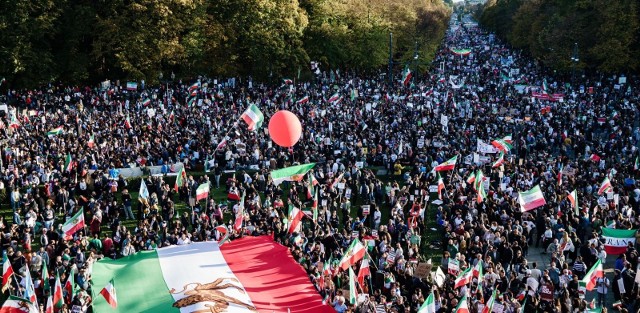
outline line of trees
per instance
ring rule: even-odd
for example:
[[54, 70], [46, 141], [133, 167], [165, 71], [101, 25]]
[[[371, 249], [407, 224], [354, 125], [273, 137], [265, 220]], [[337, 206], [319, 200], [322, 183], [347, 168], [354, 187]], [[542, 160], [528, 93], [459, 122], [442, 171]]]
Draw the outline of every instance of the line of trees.
[[3, 9], [0, 13], [0, 73], [14, 86], [29, 86], [58, 81], [69, 83], [96, 82], [106, 78], [144, 79], [150, 82], [158, 81], [161, 72], [166, 77], [173, 71], [178, 77], [196, 74], [221, 75], [252, 75], [258, 78], [289, 76], [297, 75], [299, 69], [308, 74], [310, 60], [321, 62], [322, 69], [337, 68], [344, 70], [375, 71], [388, 63], [388, 33], [394, 32], [394, 58], [397, 63], [412, 59], [417, 42], [421, 64], [427, 64], [431, 59], [445, 32], [451, 8], [438, 0], [142, 0], [0, 0]]
[[640, 6], [636, 0], [488, 0], [479, 13], [480, 23], [516, 48], [522, 49], [551, 68], [568, 71], [574, 66], [573, 58], [576, 42], [579, 62], [575, 65], [580, 69], [595, 70], [604, 73], [620, 73], [637, 72], [640, 62], [637, 56], [640, 51]]

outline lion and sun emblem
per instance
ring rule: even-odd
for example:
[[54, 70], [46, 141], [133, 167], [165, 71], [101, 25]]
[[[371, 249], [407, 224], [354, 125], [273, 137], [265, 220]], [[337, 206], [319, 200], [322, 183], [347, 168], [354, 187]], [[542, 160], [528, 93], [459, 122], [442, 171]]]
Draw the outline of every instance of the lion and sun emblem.
[[[179, 308], [183, 308], [202, 302], [212, 302], [215, 304], [205, 304], [206, 309], [197, 310], [190, 313], [221, 313], [226, 312], [230, 304], [235, 304], [244, 307], [253, 312], [257, 312], [256, 308], [233, 297], [225, 294], [223, 290], [230, 288], [236, 289], [242, 293], [246, 293], [241, 287], [228, 283], [223, 283], [225, 280], [233, 282], [238, 282], [238, 280], [234, 278], [219, 278], [213, 282], [204, 284], [198, 283], [190, 283], [184, 286], [184, 290], [176, 292], [173, 288], [170, 291], [171, 294], [177, 294], [184, 293], [185, 297], [174, 302], [173, 307]], [[196, 285], [193, 289], [187, 290], [190, 285]]]

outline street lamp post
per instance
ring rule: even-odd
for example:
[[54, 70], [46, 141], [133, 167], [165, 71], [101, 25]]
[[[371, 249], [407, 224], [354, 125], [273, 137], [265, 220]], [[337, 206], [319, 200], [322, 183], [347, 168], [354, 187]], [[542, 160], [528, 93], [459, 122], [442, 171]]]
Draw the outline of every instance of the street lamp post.
[[415, 47], [414, 56], [413, 61], [414, 59], [414, 74], [413, 76], [414, 86], [417, 81], [418, 69], [418, 57], [419, 59], [418, 50], [418, 43], [416, 39], [415, 43]]
[[389, 83], [389, 87], [390, 89], [393, 85], [393, 72], [392, 74], [393, 66], [392, 47], [392, 32], [390, 32], [389, 35], [389, 56], [388, 71]]
[[[574, 42], [574, 46], [573, 53], [571, 58], [572, 64], [572, 90], [575, 86], [575, 75], [576, 67], [579, 61], [578, 48], [578, 44]], [[578, 116], [578, 103], [576, 103], [575, 113], [576, 119]]]

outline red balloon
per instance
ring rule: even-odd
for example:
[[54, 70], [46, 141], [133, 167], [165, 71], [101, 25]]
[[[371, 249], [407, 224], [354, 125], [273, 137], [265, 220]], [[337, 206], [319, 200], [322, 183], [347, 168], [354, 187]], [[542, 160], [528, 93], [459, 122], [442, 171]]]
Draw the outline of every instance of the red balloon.
[[282, 110], [275, 113], [270, 119], [268, 128], [271, 139], [278, 145], [282, 147], [292, 147], [298, 142], [302, 134], [302, 127], [300, 121], [296, 115], [289, 111], [285, 110]]

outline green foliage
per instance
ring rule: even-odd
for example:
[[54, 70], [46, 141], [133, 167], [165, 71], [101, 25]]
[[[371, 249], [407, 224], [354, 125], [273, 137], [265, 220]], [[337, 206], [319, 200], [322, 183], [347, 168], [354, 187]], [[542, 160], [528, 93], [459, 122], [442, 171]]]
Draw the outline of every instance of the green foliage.
[[579, 68], [590, 68], [609, 73], [618, 73], [630, 70], [636, 70], [640, 64], [635, 56], [639, 51], [640, 32], [638, 22], [640, 15], [637, 1], [631, 0], [612, 1], [594, 0], [490, 0], [485, 4], [480, 20], [482, 24], [515, 47], [523, 49], [546, 65], [559, 70], [570, 71], [574, 65], [571, 60], [575, 43], [579, 45]]
[[441, 0], [403, 0], [391, 2], [380, 0], [223, 0], [215, 1], [193, 0], [123, 0], [101, 1], [75, 0], [0, 0], [4, 10], [0, 13], [0, 75], [6, 78], [11, 87], [33, 86], [58, 80], [73, 83], [93, 83], [106, 79], [117, 79], [157, 81], [159, 74], [176, 73], [178, 77], [198, 74], [221, 75], [250, 75], [265, 79], [272, 71], [274, 76], [295, 76], [299, 68], [308, 71], [310, 60], [320, 60], [323, 69], [335, 68], [373, 71], [385, 66], [388, 59], [388, 32], [394, 32], [394, 57], [399, 64], [412, 58], [416, 40], [423, 64], [429, 62], [446, 29], [450, 10]]

